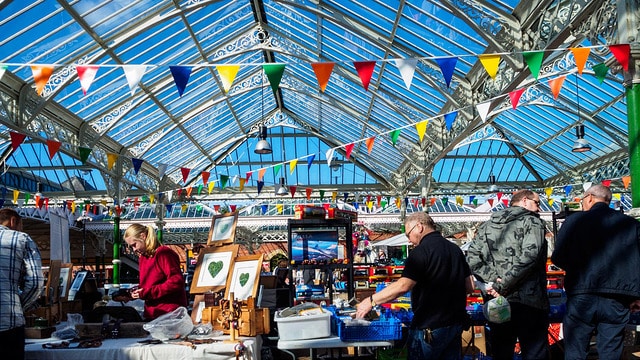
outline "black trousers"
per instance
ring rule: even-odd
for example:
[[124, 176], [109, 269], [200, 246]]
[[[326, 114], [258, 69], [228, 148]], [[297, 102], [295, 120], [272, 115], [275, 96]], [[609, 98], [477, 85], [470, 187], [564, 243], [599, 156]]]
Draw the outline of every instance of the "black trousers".
[[548, 312], [518, 303], [511, 303], [511, 320], [502, 324], [489, 323], [489, 327], [490, 333], [488, 337], [490, 343], [492, 356], [494, 360], [512, 360], [514, 356], [514, 350], [517, 340], [520, 344], [521, 354], [523, 360], [549, 360], [548, 327], [549, 327]]
[[25, 348], [25, 327], [23, 326], [21, 327], [15, 328], [4, 331], [0, 331], [0, 350], [2, 348], [3, 358], [10, 359], [24, 359], [25, 355], [24, 346]]

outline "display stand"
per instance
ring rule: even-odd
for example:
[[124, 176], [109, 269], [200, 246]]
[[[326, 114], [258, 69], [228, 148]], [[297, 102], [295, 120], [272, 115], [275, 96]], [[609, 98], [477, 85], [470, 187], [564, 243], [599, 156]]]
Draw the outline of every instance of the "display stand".
[[[324, 302], [328, 304], [332, 304], [335, 291], [345, 291], [349, 300], [354, 297], [353, 281], [353, 248], [351, 240], [352, 236], [352, 223], [350, 219], [288, 219], [288, 249], [291, 260], [291, 271], [289, 272], [292, 304], [304, 301]], [[309, 284], [304, 283], [304, 279], [295, 276], [301, 272], [306, 274], [317, 273], [322, 274], [321, 278]], [[346, 274], [346, 281], [338, 283], [345, 286], [336, 286], [334, 272], [341, 271]], [[296, 285], [302, 285], [298, 289], [305, 288], [304, 292], [296, 292]], [[322, 295], [314, 293], [317, 288], [319, 292], [321, 287]], [[341, 255], [339, 249], [344, 245], [344, 250]], [[335, 241], [332, 247], [331, 241]]]

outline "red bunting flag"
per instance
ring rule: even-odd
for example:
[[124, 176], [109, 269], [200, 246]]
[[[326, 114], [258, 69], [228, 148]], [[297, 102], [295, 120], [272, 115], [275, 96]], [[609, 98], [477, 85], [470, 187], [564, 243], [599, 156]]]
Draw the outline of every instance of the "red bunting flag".
[[491, 198], [487, 200], [490, 206], [493, 207], [494, 199]]
[[237, 208], [237, 205], [229, 205], [231, 212], [235, 212]]
[[613, 55], [620, 64], [625, 71], [628, 71], [629, 67], [630, 49], [630, 44], [618, 44], [616, 45], [609, 45], [609, 49]]
[[526, 88], [522, 88], [513, 91], [509, 93], [510, 101], [511, 99], [512, 108], [515, 109], [517, 108], [519, 100], [525, 89]]
[[353, 143], [345, 145], [345, 155], [347, 160], [349, 160], [351, 154], [353, 150], [355, 143]]
[[185, 184], [187, 180], [191, 169], [182, 167], [181, 170], [182, 175], [183, 179], [183, 181]]
[[602, 186], [603, 185], [606, 187], [610, 187], [611, 181], [610, 179], [606, 179], [608, 180], [603, 180], [602, 182]]
[[47, 140], [47, 144], [50, 160], [53, 158], [58, 151], [62, 143], [58, 141], [51, 140]]
[[375, 61], [353, 61], [354, 67], [355, 67], [362, 82], [365, 91], [368, 91], [368, 89], [370, 82], [376, 63]]
[[207, 185], [210, 175], [210, 172], [206, 171], [202, 171], [201, 174], [202, 180], [204, 185]]
[[311, 188], [307, 188], [305, 189], [306, 193], [306, 196], [307, 200], [310, 200], [313, 189]]
[[291, 193], [291, 194], [292, 199], [295, 195], [295, 191], [296, 193], [297, 186], [292, 186], [294, 185], [290, 186], [289, 185], [289, 189]]
[[13, 150], [14, 151], [21, 145], [24, 140], [26, 136], [25, 134], [17, 133], [18, 132], [9, 131]]

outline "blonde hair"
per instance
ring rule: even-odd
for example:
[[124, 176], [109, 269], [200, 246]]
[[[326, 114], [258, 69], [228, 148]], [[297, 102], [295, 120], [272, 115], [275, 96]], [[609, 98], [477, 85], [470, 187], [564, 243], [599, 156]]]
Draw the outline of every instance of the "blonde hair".
[[142, 233], [146, 234], [146, 238], [144, 242], [145, 246], [145, 250], [146, 254], [150, 256], [154, 255], [156, 250], [160, 245], [156, 237], [156, 232], [154, 228], [150, 226], [146, 226], [138, 223], [134, 223], [129, 226], [126, 230], [123, 237], [125, 239], [132, 237], [137, 241], [140, 240]]

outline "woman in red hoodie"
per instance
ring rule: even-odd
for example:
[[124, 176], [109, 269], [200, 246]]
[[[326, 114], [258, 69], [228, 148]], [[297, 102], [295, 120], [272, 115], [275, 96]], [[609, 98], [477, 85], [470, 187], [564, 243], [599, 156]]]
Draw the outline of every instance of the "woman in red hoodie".
[[139, 272], [140, 276], [139, 287], [130, 293], [133, 299], [141, 299], [145, 301], [144, 310], [144, 320], [152, 320], [181, 306], [186, 307], [187, 303], [184, 278], [180, 266], [179, 256], [170, 248], [159, 243], [156, 237], [154, 228], [135, 223], [126, 228], [124, 239], [129, 249], [139, 256]]

